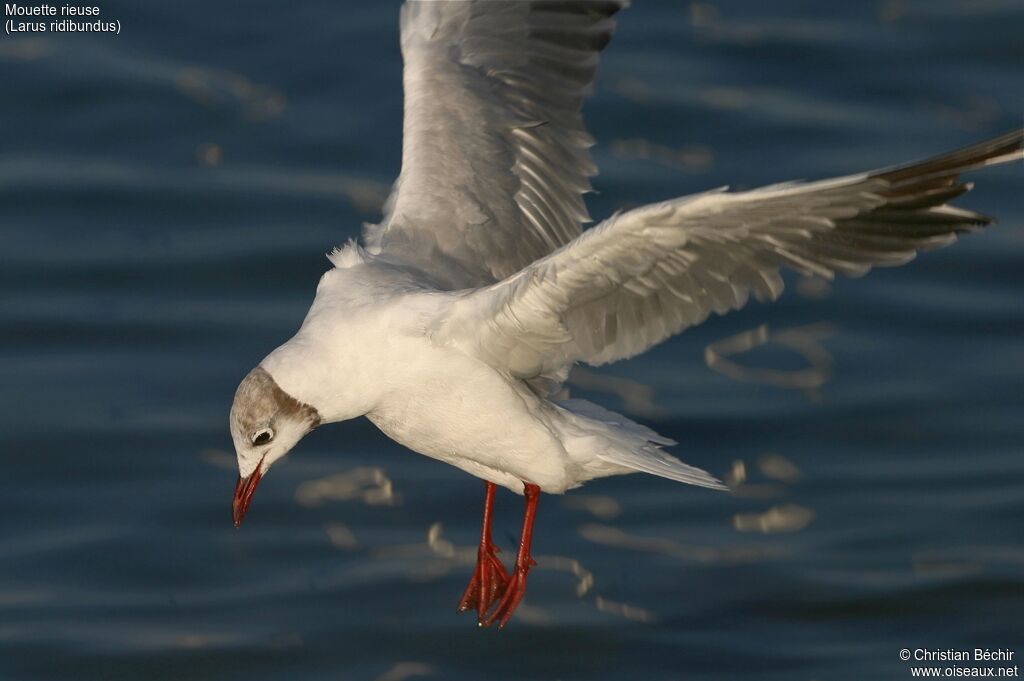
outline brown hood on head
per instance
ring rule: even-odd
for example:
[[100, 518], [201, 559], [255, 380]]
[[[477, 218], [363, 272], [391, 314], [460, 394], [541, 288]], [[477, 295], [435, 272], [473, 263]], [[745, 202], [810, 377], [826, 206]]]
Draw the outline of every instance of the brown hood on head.
[[[262, 450], [262, 458], [249, 476], [238, 478], [232, 504], [233, 523], [238, 527], [249, 508], [256, 488], [263, 475], [263, 464], [269, 451], [275, 451], [276, 456], [282, 455], [303, 435], [320, 424], [321, 418], [316, 409], [295, 399], [282, 390], [270, 374], [261, 367], [256, 367], [244, 378], [237, 389], [230, 416], [232, 436], [238, 453], [249, 452], [256, 456]], [[250, 439], [254, 432], [267, 426], [287, 438], [284, 451], [271, 449], [257, 449], [252, 446]]]
[[264, 368], [257, 366], [241, 382], [236, 392], [231, 412], [232, 424], [240, 429], [241, 434], [246, 435], [265, 421], [268, 414], [277, 418], [309, 423], [310, 430], [320, 424], [321, 418], [316, 409], [309, 405], [295, 399], [282, 390], [270, 374]]

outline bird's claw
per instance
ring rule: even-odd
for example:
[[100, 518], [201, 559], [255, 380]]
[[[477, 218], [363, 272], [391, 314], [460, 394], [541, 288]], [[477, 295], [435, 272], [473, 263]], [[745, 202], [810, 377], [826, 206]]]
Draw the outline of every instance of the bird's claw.
[[510, 577], [504, 566], [496, 554], [500, 550], [495, 546], [480, 546], [476, 567], [472, 577], [460, 601], [458, 612], [464, 612], [471, 609], [476, 609], [478, 616], [478, 625], [483, 626], [489, 626], [490, 621], [485, 619], [487, 612], [497, 600], [503, 599], [510, 581]]
[[482, 626], [489, 626], [494, 623], [498, 622], [498, 628], [502, 629], [510, 619], [525, 595], [529, 569], [537, 563], [531, 558], [523, 565], [517, 565], [505, 589], [504, 594], [497, 606], [487, 619], [482, 622]]

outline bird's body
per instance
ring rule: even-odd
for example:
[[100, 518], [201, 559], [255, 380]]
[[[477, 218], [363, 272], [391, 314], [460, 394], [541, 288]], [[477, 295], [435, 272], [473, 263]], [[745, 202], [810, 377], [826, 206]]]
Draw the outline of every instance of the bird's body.
[[[923, 162], [816, 182], [793, 182], [735, 194], [721, 189], [628, 210], [583, 231], [588, 216], [582, 198], [595, 171], [579, 110], [622, 1], [532, 2], [479, 1], [469, 2], [408, 2], [401, 13], [406, 98], [402, 169], [379, 224], [366, 226], [362, 246], [352, 242], [331, 254], [334, 267], [324, 275], [300, 332], [269, 355], [239, 386], [230, 420], [240, 471], [233, 508], [238, 525], [262, 476], [314, 426], [366, 416], [397, 443], [486, 480], [485, 512], [477, 568], [458, 609], [476, 609], [481, 623], [507, 622], [525, 592], [533, 524], [540, 492], [561, 493], [594, 478], [639, 471], [705, 487], [724, 489], [718, 479], [663, 452], [673, 442], [622, 416], [564, 395], [564, 382], [574, 363], [600, 365], [633, 356], [709, 317], [743, 307], [750, 296], [770, 302], [783, 292], [782, 269], [820, 277], [863, 275], [873, 267], [904, 264], [922, 250], [944, 246], [991, 220], [948, 203], [972, 187], [958, 178], [965, 172], [1022, 158], [1022, 129]], [[495, 484], [526, 495], [522, 538], [511, 575], [497, 559], [489, 531]]]
[[[667, 461], [653, 443], [672, 443], [620, 416], [618, 424], [601, 419], [601, 412], [577, 400], [556, 401], [537, 393], [529, 383], [435, 337], [464, 292], [445, 292], [424, 288], [395, 268], [355, 251], [337, 259], [342, 264], [324, 275], [309, 313], [299, 333], [260, 363], [286, 394], [315, 408], [324, 423], [353, 418], [352, 410], [366, 416], [393, 440], [429, 457], [443, 461], [520, 494], [524, 480], [529, 480], [546, 493], [560, 493], [594, 478], [634, 471], [614, 459], [650, 456], [652, 466]], [[697, 471], [678, 463], [678, 475], [701, 475]], [[708, 475], [706, 485], [717, 486]]]

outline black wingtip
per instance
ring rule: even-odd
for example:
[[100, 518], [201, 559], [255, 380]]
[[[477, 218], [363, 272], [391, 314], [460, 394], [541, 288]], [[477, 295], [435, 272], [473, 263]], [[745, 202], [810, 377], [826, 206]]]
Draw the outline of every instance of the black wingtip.
[[1018, 161], [1024, 158], [1024, 128], [1018, 128], [1002, 135], [950, 152], [920, 161], [895, 167], [874, 173], [873, 176], [895, 184], [907, 181], [919, 182], [932, 179], [953, 178], [961, 173], [982, 167]]
[[531, 4], [536, 10], [576, 14], [591, 14], [603, 17], [611, 17], [629, 4], [629, 0], [534, 0]]

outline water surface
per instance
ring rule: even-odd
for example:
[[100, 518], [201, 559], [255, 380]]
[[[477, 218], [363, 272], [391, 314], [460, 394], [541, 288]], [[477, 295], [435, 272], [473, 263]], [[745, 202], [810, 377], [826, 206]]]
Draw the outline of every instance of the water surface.
[[[905, 267], [829, 284], [793, 280], [784, 300], [712, 320], [637, 359], [582, 375], [578, 394], [624, 412], [679, 441], [678, 456], [743, 483], [729, 496], [640, 475], [598, 481], [563, 498], [543, 497], [535, 548], [541, 559], [518, 617], [504, 632], [482, 631], [453, 611], [469, 573], [483, 486], [459, 471], [407, 452], [362, 420], [315, 431], [264, 483], [243, 530], [232, 530], [228, 510], [235, 474], [225, 418], [237, 380], [299, 326], [331, 249], [374, 218], [400, 161], [401, 93], [396, 4], [105, 2], [101, 11], [122, 21], [122, 35], [0, 38], [0, 224], [5, 262], [0, 271], [0, 453], [0, 677], [7, 679], [653, 679], [909, 679], [900, 648], [1022, 647], [1024, 599], [1024, 212], [1020, 200], [1021, 166], [985, 171], [963, 205], [1001, 217], [1001, 225]], [[822, 4], [742, 0], [695, 4], [645, 0], [623, 13], [587, 114], [601, 171], [589, 203], [593, 214], [727, 184], [744, 188], [787, 179], [825, 177], [918, 158], [1002, 132], [1021, 123], [1024, 7], [1010, 0]], [[786, 388], [707, 367], [704, 348], [766, 324], [776, 341], [727, 361], [791, 371], [815, 366], [811, 387]], [[516, 540], [521, 499], [501, 493], [495, 531], [508, 556]]]

